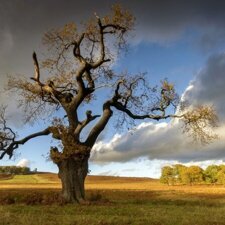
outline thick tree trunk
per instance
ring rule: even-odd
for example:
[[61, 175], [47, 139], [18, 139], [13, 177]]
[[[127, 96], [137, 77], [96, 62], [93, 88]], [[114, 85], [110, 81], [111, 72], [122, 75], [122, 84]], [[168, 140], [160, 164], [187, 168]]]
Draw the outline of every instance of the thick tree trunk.
[[64, 200], [68, 203], [73, 203], [77, 202], [80, 203], [85, 201], [85, 195], [84, 184], [88, 171], [88, 158], [82, 159], [74, 158], [70, 157], [72, 158], [65, 159], [58, 163], [59, 173], [59, 178], [61, 179], [62, 185], [62, 195]]

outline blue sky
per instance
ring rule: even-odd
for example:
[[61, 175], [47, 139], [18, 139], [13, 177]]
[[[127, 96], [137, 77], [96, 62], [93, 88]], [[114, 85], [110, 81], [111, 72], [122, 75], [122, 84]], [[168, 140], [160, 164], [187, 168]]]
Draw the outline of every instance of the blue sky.
[[[142, 1], [118, 1], [123, 5], [129, 8], [135, 14], [137, 21], [135, 36], [129, 39], [130, 46], [127, 54], [119, 56], [113, 68], [118, 72], [125, 70], [132, 74], [147, 72], [147, 76], [152, 86], [159, 84], [159, 81], [165, 78], [174, 83], [176, 89], [180, 96], [184, 96], [197, 104], [214, 104], [221, 118], [221, 127], [217, 130], [221, 135], [221, 139], [215, 143], [206, 147], [190, 145], [186, 137], [181, 135], [181, 131], [176, 126], [172, 126], [169, 121], [163, 121], [158, 124], [146, 120], [138, 123], [139, 127], [134, 133], [134, 137], [138, 139], [140, 143], [133, 143], [139, 149], [123, 148], [133, 139], [127, 130], [120, 131], [110, 128], [115, 120], [111, 121], [93, 151], [97, 155], [91, 157], [90, 164], [91, 174], [98, 174], [122, 176], [139, 176], [158, 177], [162, 166], [179, 162], [189, 164], [193, 163], [203, 166], [213, 163], [222, 163], [225, 158], [225, 149], [223, 131], [225, 112], [222, 101], [225, 96], [225, 92], [221, 86], [225, 85], [225, 72], [224, 53], [225, 45], [224, 18], [225, 6], [222, 2], [204, 1], [175, 1], [173, 7], [164, 1]], [[35, 11], [32, 6], [34, 1], [27, 2], [23, 1], [10, 1], [6, 3], [0, 3], [1, 8], [5, 9], [0, 17], [2, 28], [0, 36], [0, 72], [1, 80], [0, 91], [2, 104], [8, 101], [8, 94], [3, 91], [3, 87], [7, 81], [6, 74], [24, 74], [29, 77], [33, 72], [33, 68], [31, 56], [33, 51], [37, 49], [39, 53], [43, 50], [41, 43], [41, 37], [46, 30], [73, 20], [80, 22], [96, 11], [105, 12], [114, 1], [99, 1], [88, 4], [86, 8], [84, 3], [69, 0], [67, 5], [64, 1], [54, 1], [55, 7], [49, 11], [53, 2], [49, 0], [44, 3], [38, 3]], [[57, 168], [51, 161], [47, 160], [48, 149], [53, 144], [50, 137], [41, 137], [30, 141], [16, 151], [15, 161], [5, 159], [0, 161], [0, 165], [7, 165], [16, 164], [22, 159], [27, 159], [32, 169], [37, 168], [41, 171], [48, 171], [57, 172]], [[32, 126], [21, 127], [20, 118], [21, 113], [12, 100], [9, 104], [9, 114], [20, 137], [24, 137], [29, 133], [41, 130], [46, 126], [42, 121]], [[97, 112], [101, 110], [99, 103], [94, 106]], [[216, 78], [221, 85], [213, 85]], [[76, 7], [75, 11], [71, 10], [72, 6]], [[216, 89], [219, 94], [214, 94]], [[146, 136], [147, 132], [151, 136]], [[123, 144], [124, 140], [128, 142]], [[23, 14], [22, 18], [18, 17]]]

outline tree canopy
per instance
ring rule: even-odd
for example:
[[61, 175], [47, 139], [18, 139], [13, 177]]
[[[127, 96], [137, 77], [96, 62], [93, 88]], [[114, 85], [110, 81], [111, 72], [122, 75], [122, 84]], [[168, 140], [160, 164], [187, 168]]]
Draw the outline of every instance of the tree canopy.
[[160, 182], [168, 185], [181, 184], [190, 184], [188, 185], [197, 184], [225, 184], [225, 165], [209, 165], [204, 171], [201, 167], [197, 166], [192, 166], [188, 167], [181, 164], [175, 164], [177, 165], [169, 166], [164, 166], [161, 171], [161, 173]]

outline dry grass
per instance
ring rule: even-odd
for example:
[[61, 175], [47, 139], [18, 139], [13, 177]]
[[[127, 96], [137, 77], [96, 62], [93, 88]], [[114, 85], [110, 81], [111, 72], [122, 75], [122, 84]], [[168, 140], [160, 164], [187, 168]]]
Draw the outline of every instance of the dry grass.
[[[178, 185], [170, 186], [162, 184], [156, 179], [144, 178], [121, 177], [101, 176], [88, 176], [85, 183], [86, 190], [121, 190], [154, 191], [162, 191], [177, 192], [195, 194], [225, 194], [225, 186], [221, 185], [195, 185], [191, 186], [187, 185]], [[15, 175], [12, 179], [4, 180], [0, 180], [0, 189], [57, 189], [61, 189], [61, 184], [57, 174], [49, 173], [40, 173], [33, 175]]]
[[2, 180], [6, 180], [14, 178], [13, 177], [13, 175], [9, 174], [0, 174], [0, 182]]
[[[225, 225], [225, 194], [211, 195], [194, 194], [171, 191], [153, 191], [149, 190], [145, 191], [137, 190], [138, 191], [126, 190], [87, 190], [87, 198], [91, 202], [87, 205], [67, 205], [61, 204], [59, 196], [60, 190], [44, 190], [12, 189], [10, 190], [0, 190], [0, 225], [78, 225]], [[5, 195], [5, 202], [2, 200]]]
[[[89, 205], [64, 205], [60, 197], [60, 190], [61, 186], [57, 175], [53, 174], [38, 174], [33, 177], [24, 177], [25, 183], [21, 183], [22, 177], [13, 179], [9, 182], [5, 180], [0, 181], [0, 225], [15, 225], [30, 225], [32, 220], [32, 225], [133, 225], [225, 225], [225, 188], [222, 186], [207, 185], [189, 186], [169, 186], [160, 184], [158, 180], [143, 178], [128, 178], [96, 176], [89, 176], [86, 181], [87, 197], [89, 201]], [[12, 180], [17, 181], [17, 183], [13, 183]]]

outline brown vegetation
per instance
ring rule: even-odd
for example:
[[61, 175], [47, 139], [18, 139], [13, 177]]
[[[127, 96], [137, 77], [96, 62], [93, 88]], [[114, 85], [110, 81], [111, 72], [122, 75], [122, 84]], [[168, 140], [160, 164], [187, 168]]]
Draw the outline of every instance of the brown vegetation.
[[[175, 200], [192, 198], [200, 198], [203, 200], [209, 198], [215, 199], [224, 198], [225, 200], [225, 187], [222, 185], [192, 185], [194, 186], [179, 185], [169, 186], [161, 184], [157, 179], [142, 178], [99, 176], [88, 176], [86, 180], [85, 186], [88, 191], [88, 200], [96, 202], [110, 202], [107, 200], [112, 199], [138, 199], [141, 201], [159, 199]], [[63, 200], [60, 196], [60, 187], [61, 189], [60, 181], [56, 174], [45, 173], [37, 175], [45, 179], [49, 179], [55, 183], [25, 184], [21, 184], [19, 185], [14, 183], [8, 184], [3, 179], [0, 183], [0, 203], [5, 204], [23, 203], [28, 205], [33, 204], [64, 204]]]
[[14, 178], [13, 177], [13, 175], [11, 174], [0, 174], [0, 182], [2, 180], [6, 180]]

